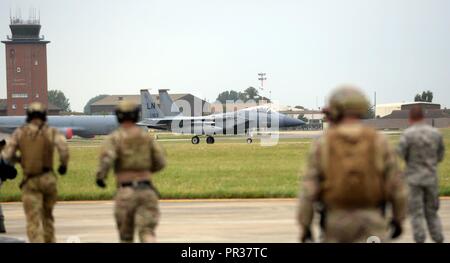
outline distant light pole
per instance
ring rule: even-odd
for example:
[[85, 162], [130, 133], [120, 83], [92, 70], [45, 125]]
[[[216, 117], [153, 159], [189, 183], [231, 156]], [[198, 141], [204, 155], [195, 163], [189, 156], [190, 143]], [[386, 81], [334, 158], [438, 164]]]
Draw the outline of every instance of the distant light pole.
[[260, 72], [262, 73], [258, 73], [259, 78], [258, 79], [260, 82], [261, 80], [261, 89], [263, 89], [265, 79], [266, 80], [268, 79], [264, 76], [266, 76], [266, 73]]
[[[266, 73], [262, 72], [258, 73], [258, 79], [261, 83], [261, 85], [260, 89], [263, 90], [264, 90], [264, 81], [267, 80]], [[271, 98], [271, 92], [269, 89], [269, 101]]]

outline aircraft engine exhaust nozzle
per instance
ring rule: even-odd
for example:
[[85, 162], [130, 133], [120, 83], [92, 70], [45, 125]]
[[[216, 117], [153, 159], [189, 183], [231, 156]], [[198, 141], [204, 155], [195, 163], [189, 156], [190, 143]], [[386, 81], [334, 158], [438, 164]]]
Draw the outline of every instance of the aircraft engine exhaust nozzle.
[[74, 132], [73, 134], [73, 129], [71, 128], [58, 128], [59, 132], [63, 133], [65, 137], [65, 138], [69, 140], [73, 138]]
[[70, 128], [69, 127], [66, 131], [66, 139], [72, 139], [73, 137], [73, 130]]

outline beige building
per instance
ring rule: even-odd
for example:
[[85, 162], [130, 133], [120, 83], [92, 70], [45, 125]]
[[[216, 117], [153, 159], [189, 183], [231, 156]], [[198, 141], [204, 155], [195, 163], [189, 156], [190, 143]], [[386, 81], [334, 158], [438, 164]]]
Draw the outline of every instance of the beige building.
[[441, 109], [441, 105], [432, 103], [422, 102], [415, 102], [411, 103], [403, 103], [400, 107], [400, 109], [397, 107], [388, 114], [384, 116], [373, 119], [364, 120], [365, 123], [378, 129], [387, 130], [391, 129], [395, 130], [400, 129], [406, 129], [409, 125], [409, 111], [412, 107], [417, 105], [421, 106], [424, 110], [424, 116], [426, 122], [434, 127], [441, 128], [446, 128], [450, 126], [450, 111], [446, 109]]
[[425, 102], [410, 102], [406, 103], [402, 102], [404, 103], [398, 103], [380, 104], [376, 105], [375, 116], [378, 118], [382, 118], [388, 115], [389, 115], [395, 111], [402, 110], [409, 110], [412, 106], [419, 105], [423, 107], [425, 109], [440, 109], [442, 105], [433, 103]]
[[[114, 113], [115, 108], [120, 101], [131, 101], [137, 104], [141, 105], [141, 99], [140, 95], [110, 95], [102, 99], [101, 99], [90, 105], [91, 114], [96, 115], [109, 115]], [[210, 106], [208, 102], [188, 93], [183, 93], [179, 94], [170, 94], [170, 96], [175, 103], [180, 107], [180, 111], [183, 112], [183, 109], [181, 105], [189, 104], [190, 109], [191, 113], [183, 113], [187, 116], [201, 116], [208, 112], [210, 108]], [[159, 99], [159, 95], [151, 95], [153, 100], [159, 106], [160, 104]]]
[[381, 118], [386, 116], [390, 114], [394, 111], [397, 110], [401, 110], [401, 105], [402, 107], [403, 103], [389, 103], [387, 104], [380, 104], [376, 105], [375, 114], [375, 115], [377, 118]]

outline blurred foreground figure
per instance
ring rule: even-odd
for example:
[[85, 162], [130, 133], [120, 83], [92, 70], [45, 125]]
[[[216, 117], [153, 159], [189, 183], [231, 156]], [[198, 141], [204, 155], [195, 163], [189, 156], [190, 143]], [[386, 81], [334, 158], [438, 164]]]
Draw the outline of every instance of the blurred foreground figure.
[[164, 155], [162, 150], [154, 140], [153, 136], [144, 131], [136, 125], [140, 115], [138, 105], [124, 101], [118, 105], [116, 112], [117, 118], [120, 125], [118, 129], [108, 136], [104, 144], [100, 157], [100, 162], [96, 178], [96, 182], [98, 186], [103, 188], [106, 186], [105, 180], [111, 167], [114, 167], [118, 189], [115, 198], [115, 216], [121, 242], [133, 242], [134, 238], [135, 225], [141, 242], [156, 242], [155, 229], [159, 220], [159, 212], [158, 201], [159, 195], [151, 180], [152, 173], [158, 172], [164, 168], [166, 163]]
[[398, 151], [400, 155], [406, 162], [406, 166], [405, 176], [410, 188], [409, 203], [409, 209], [415, 241], [419, 243], [425, 242], [426, 236], [424, 225], [425, 220], [432, 239], [436, 242], [440, 243], [444, 241], [441, 222], [437, 213], [439, 208], [439, 189], [437, 171], [437, 164], [443, 160], [445, 150], [442, 136], [438, 130], [425, 123], [423, 111], [420, 106], [416, 106], [410, 110], [409, 122], [411, 126], [405, 130], [400, 140]]
[[[3, 161], [4, 160], [0, 160], [0, 189], [2, 184], [2, 183], [8, 179], [13, 179], [17, 175], [17, 171], [11, 166], [8, 167]], [[6, 233], [5, 223], [4, 222], [5, 220], [1, 205], [0, 203], [0, 234], [2, 233]], [[0, 156], [6, 144], [6, 140], [1, 140], [0, 143]], [[12, 176], [14, 177], [10, 178], [8, 178]]]
[[[5, 233], [6, 233], [6, 229], [4, 221], [5, 221], [4, 215], [2, 209], [1, 204], [0, 206], [0, 234]], [[0, 178], [0, 185], [1, 187], [1, 183], [2, 183]]]
[[[59, 174], [63, 175], [66, 174], [69, 157], [68, 149], [65, 137], [55, 129], [48, 126], [46, 122], [46, 108], [40, 103], [35, 102], [28, 106], [26, 124], [15, 130], [7, 144], [2, 154], [3, 160], [8, 163], [13, 163], [19, 159], [23, 170], [24, 176], [23, 180], [20, 185], [22, 192], [22, 200], [27, 222], [27, 233], [29, 241], [35, 243], [51, 243], [56, 242], [54, 226], [53, 208], [57, 199], [57, 179], [53, 171], [53, 156], [55, 146], [58, 151], [60, 159], [60, 165], [58, 169]], [[18, 150], [20, 153], [20, 159], [17, 154]]]
[[[320, 139], [313, 144], [304, 178], [303, 188], [301, 193], [298, 218], [301, 230], [301, 242], [313, 242], [311, 227], [315, 208], [320, 206], [321, 222], [321, 228], [324, 242], [370, 242], [385, 241], [389, 240], [389, 228], [391, 228], [390, 238], [396, 238], [402, 233], [402, 223], [405, 217], [407, 192], [405, 185], [397, 168], [395, 154], [390, 148], [386, 139], [380, 134], [371, 128], [364, 126], [361, 122], [361, 118], [367, 114], [369, 104], [364, 94], [357, 88], [347, 86], [336, 89], [331, 95], [328, 107], [324, 112], [331, 123], [330, 127]], [[385, 204], [392, 204], [393, 219], [389, 221], [385, 217]]]

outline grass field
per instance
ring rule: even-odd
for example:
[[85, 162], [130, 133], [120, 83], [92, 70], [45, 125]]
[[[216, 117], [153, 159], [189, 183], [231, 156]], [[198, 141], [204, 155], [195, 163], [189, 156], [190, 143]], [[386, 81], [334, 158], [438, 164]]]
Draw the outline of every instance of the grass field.
[[[311, 139], [281, 139], [278, 145], [270, 147], [263, 147], [258, 143], [247, 145], [244, 140], [227, 139], [218, 141], [213, 146], [202, 143], [198, 145], [192, 145], [189, 141], [169, 140], [162, 140], [162, 144], [167, 152], [168, 166], [163, 172], [155, 175], [154, 180], [161, 193], [163, 198], [169, 199], [184, 198], [248, 198], [271, 197], [295, 197], [298, 192], [300, 176], [305, 166], [306, 157], [312, 141]], [[94, 176], [97, 164], [97, 156], [102, 139], [86, 140], [77, 139], [70, 142], [71, 161], [68, 175], [59, 178], [59, 194], [60, 200], [88, 200], [111, 199], [114, 193], [115, 187], [113, 175], [109, 175], [108, 186], [106, 190], [97, 188], [94, 182]], [[0, 194], [0, 201], [13, 201], [20, 200], [20, 192], [18, 188], [20, 177], [14, 181], [8, 181], [2, 186]], [[447, 153], [446, 161], [440, 166], [439, 171], [441, 179], [441, 195], [450, 195], [450, 153]], [[450, 149], [450, 130], [443, 130], [447, 148]], [[393, 146], [397, 143], [399, 135], [388, 135]]]

